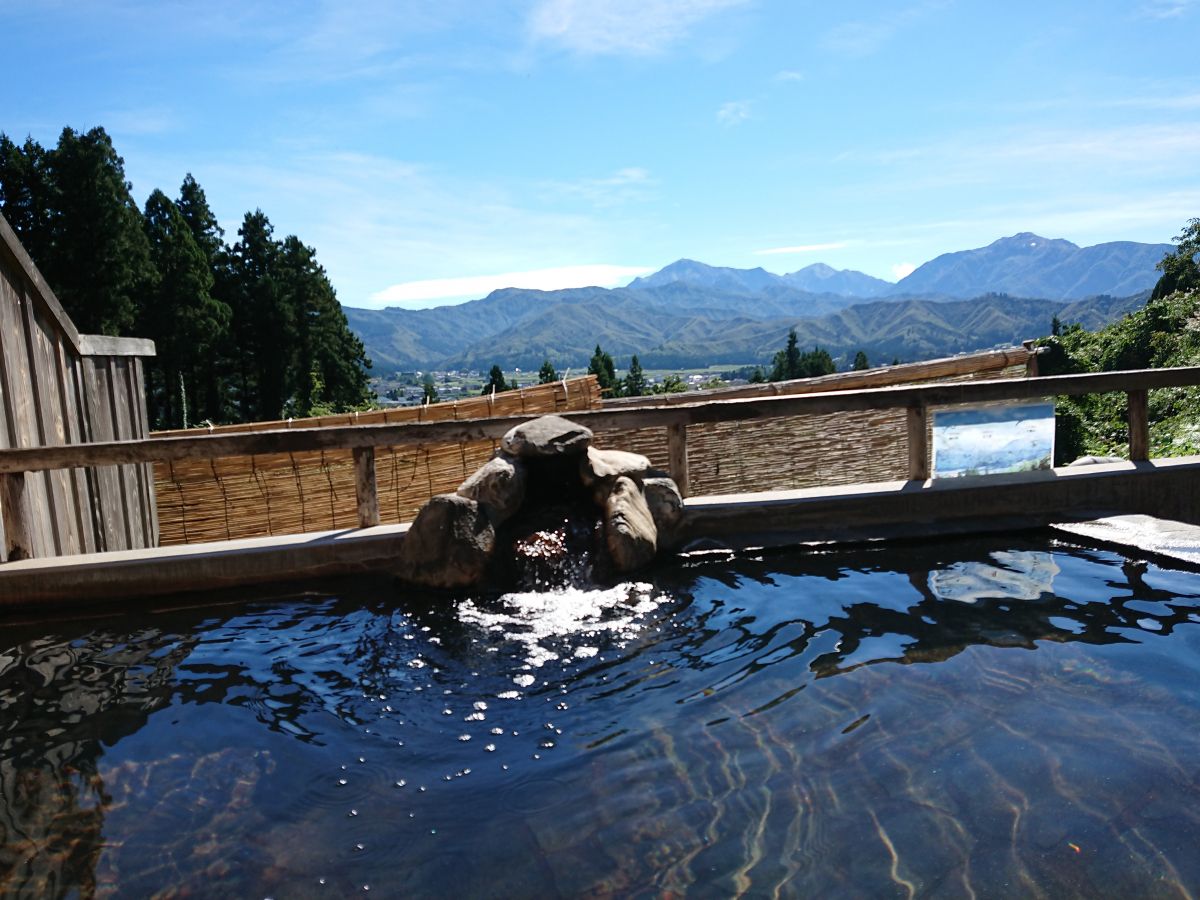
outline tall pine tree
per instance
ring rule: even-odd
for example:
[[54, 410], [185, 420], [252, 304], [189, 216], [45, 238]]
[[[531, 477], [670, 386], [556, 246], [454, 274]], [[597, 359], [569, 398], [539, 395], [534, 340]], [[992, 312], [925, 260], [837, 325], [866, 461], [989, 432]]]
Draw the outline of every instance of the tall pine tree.
[[54, 187], [50, 217], [51, 244], [39, 265], [80, 332], [129, 336], [154, 278], [140, 212], [133, 200], [122, 163], [103, 127], [80, 134], [66, 127], [48, 161], [48, 171]]
[[213, 273], [204, 253], [195, 243], [192, 231], [178, 207], [162, 192], [156, 189], [147, 200], [143, 222], [156, 275], [139, 323], [139, 333], [156, 341], [157, 356], [150, 361], [150, 401], [158, 427], [183, 427], [208, 417], [205, 400], [211, 361], [228, 330], [231, 316], [230, 307], [212, 297]]

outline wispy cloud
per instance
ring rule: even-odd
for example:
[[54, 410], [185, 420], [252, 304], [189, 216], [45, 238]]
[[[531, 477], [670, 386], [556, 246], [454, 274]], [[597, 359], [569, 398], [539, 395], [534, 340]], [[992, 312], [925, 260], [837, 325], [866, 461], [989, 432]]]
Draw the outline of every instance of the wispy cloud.
[[906, 277], [914, 271], [918, 267], [910, 262], [901, 262], [891, 266], [891, 272], [895, 280], [898, 281]]
[[863, 57], [874, 54], [902, 28], [946, 6], [949, 0], [928, 0], [890, 14], [867, 20], [850, 21], [834, 27], [826, 32], [821, 42], [826, 49], [846, 56]]
[[736, 126], [751, 118], [752, 114], [751, 110], [752, 102], [745, 100], [727, 102], [721, 105], [716, 114], [717, 121], [722, 125], [728, 127]]
[[582, 199], [597, 207], [612, 207], [631, 202], [639, 202], [649, 199], [657, 182], [646, 169], [639, 167], [625, 167], [605, 177], [580, 179], [575, 181], [551, 181], [544, 184], [544, 192], [557, 198]]
[[650, 267], [593, 264], [530, 270], [488, 275], [414, 281], [396, 284], [370, 296], [371, 307], [380, 308], [387, 305], [429, 305], [427, 301], [480, 298], [495, 290], [506, 288], [521, 288], [547, 291], [588, 286], [610, 287], [628, 282], [631, 278], [651, 272]]
[[110, 110], [102, 114], [99, 118], [105, 125], [107, 131], [115, 137], [157, 135], [175, 131], [181, 126], [181, 119], [174, 109], [163, 106]]
[[1182, 17], [1197, 6], [1196, 0], [1151, 0], [1140, 7], [1139, 12], [1142, 16], [1157, 19], [1172, 19]]
[[540, 0], [529, 18], [529, 32], [537, 40], [556, 43], [573, 52], [585, 55], [651, 55], [660, 53], [685, 36], [701, 21], [715, 14], [745, 4], [749, 0], [602, 0]]
[[843, 249], [848, 246], [848, 242], [844, 241], [819, 243], [762, 249], [754, 251], [754, 255], [779, 255], [802, 254], [816, 252], [820, 252]]
[[782, 70], [773, 75], [774, 80], [780, 82], [797, 82], [804, 81], [806, 77], [803, 72], [796, 70]]

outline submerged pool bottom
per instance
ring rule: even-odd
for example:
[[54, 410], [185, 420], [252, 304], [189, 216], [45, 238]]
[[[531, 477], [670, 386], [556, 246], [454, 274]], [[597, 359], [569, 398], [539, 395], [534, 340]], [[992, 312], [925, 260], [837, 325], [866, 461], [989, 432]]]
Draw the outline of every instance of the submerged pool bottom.
[[337, 896], [367, 891], [377, 895], [542, 896], [612, 895], [1173, 896], [1200, 885], [1200, 576], [1044, 538], [1013, 537], [915, 547], [696, 561], [613, 590], [438, 602], [377, 582], [338, 583], [333, 589], [217, 607], [0, 628], [0, 896]]

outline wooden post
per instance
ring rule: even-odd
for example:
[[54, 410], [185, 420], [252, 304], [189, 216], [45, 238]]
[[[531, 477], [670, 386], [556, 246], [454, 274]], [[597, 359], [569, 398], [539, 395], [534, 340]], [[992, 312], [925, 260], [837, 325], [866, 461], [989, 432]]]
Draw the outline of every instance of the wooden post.
[[686, 425], [682, 423], [667, 425], [669, 471], [683, 497], [687, 497], [689, 492], [688, 483], [689, 478], [688, 467], [687, 440]]
[[374, 447], [360, 447], [353, 449], [357, 506], [359, 527], [364, 528], [379, 525], [380, 520], [376, 480]]
[[34, 557], [32, 536], [29, 531], [30, 525], [25, 473], [0, 474], [0, 524], [2, 531], [3, 547], [0, 547], [0, 557], [5, 561], [14, 561]]
[[1022, 347], [1031, 354], [1026, 361], [1026, 378], [1032, 378], [1038, 377], [1038, 349], [1034, 344], [1035, 342], [1031, 340], [1022, 341]]
[[1149, 457], [1148, 393], [1145, 389], [1127, 391], [1129, 442], [1129, 457], [1131, 461], [1146, 461]]
[[908, 475], [910, 480], [925, 481], [930, 477], [928, 457], [927, 426], [927, 407], [921, 403], [907, 408]]

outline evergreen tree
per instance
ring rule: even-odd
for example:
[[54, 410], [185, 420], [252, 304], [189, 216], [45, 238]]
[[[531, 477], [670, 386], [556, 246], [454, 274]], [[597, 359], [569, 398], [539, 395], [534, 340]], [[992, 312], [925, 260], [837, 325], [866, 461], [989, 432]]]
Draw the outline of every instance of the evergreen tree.
[[481, 391], [481, 396], [486, 396], [494, 392], [499, 393], [510, 389], [510, 387], [505, 381], [502, 370], [499, 365], [493, 365], [491, 368], [488, 381], [484, 385]]
[[836, 367], [829, 352], [817, 346], [811, 352], [800, 353], [797, 338], [794, 328], [789, 333], [787, 344], [784, 350], [775, 353], [769, 381], [778, 381], [820, 376], [836, 372]]
[[870, 365], [865, 351], [859, 350], [856, 354], [852, 366], [852, 371], [861, 371], [869, 369]]
[[770, 381], [776, 381], [789, 380], [802, 377], [800, 363], [800, 355], [796, 333], [794, 328], [789, 330], [785, 349], [777, 352], [774, 356]]
[[624, 381], [624, 395], [633, 397], [647, 395], [647, 381], [637, 356], [633, 354], [627, 375]]
[[423, 394], [422, 402], [427, 404], [439, 402], [439, 395], [437, 390], [431, 373], [426, 372], [422, 380]]
[[371, 397], [366, 370], [371, 366], [361, 342], [349, 329], [346, 318], [324, 269], [316, 262], [314, 249], [304, 245], [296, 236], [289, 236], [282, 242], [278, 259], [279, 278], [284, 304], [292, 309], [296, 325], [295, 357], [288, 385], [291, 391], [287, 405], [298, 415], [322, 414], [360, 406]]
[[97, 127], [84, 134], [65, 128], [56, 149], [49, 155], [48, 172], [54, 186], [52, 211], [50, 215], [51, 244], [45, 261], [38, 264], [80, 332], [130, 335], [154, 276], [140, 211], [132, 199], [122, 163], [104, 129]]
[[295, 309], [289, 304], [279, 281], [279, 245], [272, 239], [273, 229], [266, 215], [258, 210], [246, 214], [238, 231], [239, 239], [230, 250], [230, 286], [227, 298], [233, 313], [232, 337], [237, 356], [236, 399], [240, 420], [257, 421], [279, 418], [295, 384], [293, 363], [297, 336]]
[[1166, 255], [1156, 266], [1163, 273], [1152, 292], [1150, 300], [1157, 300], [1179, 291], [1188, 291], [1200, 288], [1200, 263], [1197, 258], [1200, 254], [1200, 218], [1192, 218], [1187, 224], [1180, 235], [1176, 238], [1177, 246], [1174, 252]]
[[157, 356], [148, 361], [149, 402], [156, 425], [160, 427], [186, 427], [184, 405], [193, 411], [192, 420], [205, 418], [204, 404], [196, 402], [207, 382], [207, 371], [216, 348], [227, 332], [231, 315], [228, 306], [212, 297], [213, 274], [203, 252], [195, 243], [191, 230], [177, 206], [159, 190], [155, 190], [145, 204], [144, 226], [155, 275], [137, 329], [140, 334], [155, 341]]
[[[210, 208], [204, 192], [189, 172], [184, 178], [176, 204], [192, 233], [195, 243], [204, 256], [213, 277], [212, 296], [229, 310], [233, 291], [229, 252], [224, 242], [224, 232]], [[197, 394], [191, 398], [196, 410], [195, 421], [227, 422], [239, 418], [233, 400], [235, 374], [239, 371], [239, 353], [232, 342], [231, 320], [213, 346]]]
[[749, 379], [749, 383], [765, 383], [767, 380], [766, 374], [761, 366], [756, 366]]
[[544, 384], [551, 383], [559, 380], [559, 375], [547, 357], [543, 362], [539, 371], [538, 384]]
[[181, 185], [177, 206], [192, 232], [194, 240], [211, 266], [216, 266], [225, 248], [224, 241], [224, 232], [208, 204], [206, 194], [190, 173], [187, 173]]
[[610, 354], [602, 350], [598, 343], [590, 361], [588, 370], [589, 374], [595, 375], [602, 394], [610, 396], [619, 396], [620, 392], [615, 370], [614, 362]]
[[18, 146], [5, 135], [0, 133], [0, 211], [18, 236], [26, 250], [40, 268], [47, 263], [51, 242], [50, 214], [53, 202], [47, 152], [29, 137], [22, 146]]

